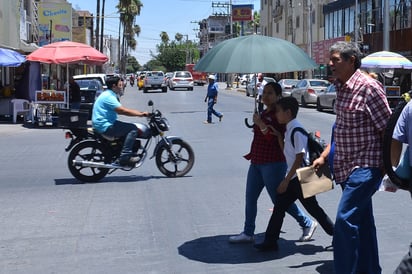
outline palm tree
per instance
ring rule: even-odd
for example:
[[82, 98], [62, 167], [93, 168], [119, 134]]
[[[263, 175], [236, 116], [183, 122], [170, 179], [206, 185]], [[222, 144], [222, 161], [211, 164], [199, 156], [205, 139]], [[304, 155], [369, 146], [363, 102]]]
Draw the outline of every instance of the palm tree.
[[179, 42], [181, 42], [183, 38], [183, 35], [180, 33], [176, 33], [175, 36], [175, 40]]
[[[103, 48], [104, 32], [104, 24], [105, 8], [105, 0], [102, 0], [103, 1], [102, 4], [101, 21], [101, 28], [100, 43], [100, 47], [99, 47], [101, 52], [103, 52]], [[101, 1], [99, 0], [97, 0], [99, 1]]]
[[260, 14], [256, 11], [255, 11], [253, 16], [253, 20], [248, 22], [248, 26], [251, 28], [253, 28], [253, 32], [257, 34], [258, 33], [258, 29], [260, 26]]
[[130, 48], [135, 50], [137, 43], [134, 37], [140, 35], [140, 26], [135, 24], [136, 16], [140, 15], [141, 10], [143, 6], [140, 0], [119, 0], [119, 5], [118, 3], [117, 8], [120, 14], [120, 20], [123, 27], [124, 32], [123, 39], [123, 47], [125, 50]]
[[170, 40], [168, 35], [167, 32], [163, 31], [160, 33], [160, 37], [161, 39], [163, 44], [167, 45], [169, 41]]
[[116, 7], [120, 15], [120, 23], [123, 27], [123, 35], [121, 49], [121, 55], [120, 53], [122, 71], [126, 70], [125, 69], [125, 64], [122, 60], [129, 54], [127, 53], [129, 49], [135, 49], [137, 45], [137, 42], [134, 36], [138, 36], [140, 33], [140, 26], [135, 24], [136, 16], [140, 15], [141, 10], [143, 6], [140, 0], [120, 0]]

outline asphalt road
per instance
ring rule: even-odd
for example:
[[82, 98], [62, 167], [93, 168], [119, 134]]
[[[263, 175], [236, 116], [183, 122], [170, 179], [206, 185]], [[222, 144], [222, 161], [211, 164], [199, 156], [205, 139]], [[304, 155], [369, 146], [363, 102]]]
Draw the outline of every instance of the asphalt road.
[[[147, 111], [147, 101], [151, 98], [173, 126], [168, 135], [180, 136], [193, 146], [196, 157], [194, 168], [185, 178], [166, 178], [156, 168], [155, 161], [148, 158], [141, 168], [128, 172], [118, 171], [108, 176], [98, 183], [82, 184], [73, 178], [67, 169], [67, 154], [63, 149], [67, 145], [62, 128], [32, 128], [0, 122], [0, 273], [244, 273], [333, 273], [333, 254], [323, 248], [331, 244], [331, 239], [320, 227], [315, 233], [312, 241], [304, 243], [297, 242], [301, 232], [297, 225], [288, 215], [285, 219], [279, 252], [267, 253], [257, 252], [251, 244], [235, 245], [227, 243], [228, 236], [239, 233], [243, 228], [245, 179], [249, 163], [241, 157], [249, 151], [252, 131], [244, 126], [244, 118], [251, 118], [254, 100], [235, 90], [221, 90], [216, 109], [224, 113], [223, 121], [208, 125], [202, 124], [206, 118], [205, 87], [196, 87], [194, 91], [176, 91], [144, 93], [128, 86], [122, 101], [124, 105]], [[412, 206], [409, 194], [402, 191], [395, 193], [377, 193], [374, 198], [374, 208], [379, 241], [381, 265], [384, 273], [392, 273], [405, 253], [412, 238], [410, 210]], [[309, 131], [320, 130], [323, 138], [329, 140], [334, 114], [317, 112], [314, 108], [301, 108], [299, 118]], [[271, 203], [264, 191], [260, 197], [257, 221], [257, 238], [261, 237], [270, 216]], [[332, 191], [318, 195], [318, 200], [330, 217], [334, 219], [341, 188], [337, 187]], [[144, 122], [146, 120], [124, 117], [123, 120]]]

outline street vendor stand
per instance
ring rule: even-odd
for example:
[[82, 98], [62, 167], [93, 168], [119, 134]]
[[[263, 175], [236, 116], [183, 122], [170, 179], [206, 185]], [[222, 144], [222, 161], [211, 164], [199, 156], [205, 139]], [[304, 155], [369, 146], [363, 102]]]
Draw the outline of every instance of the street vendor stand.
[[[66, 64], [67, 67], [66, 72], [66, 82], [69, 78], [69, 64], [78, 64], [101, 65], [108, 61], [108, 57], [102, 53], [90, 46], [85, 44], [69, 41], [64, 41], [62, 42], [57, 42], [46, 45], [34, 51], [27, 56], [27, 60], [51, 64]], [[33, 109], [36, 111], [35, 116], [38, 120], [38, 122], [52, 124], [58, 119], [58, 110], [69, 106], [68, 93], [69, 95], [69, 85], [67, 85], [66, 91], [58, 91], [50, 90], [36, 91], [36, 96]]]
[[51, 126], [56, 124], [58, 117], [59, 108], [60, 109], [66, 108], [67, 103], [66, 96], [66, 91], [46, 90], [39, 90], [41, 91], [36, 91], [35, 100], [32, 104], [32, 114], [34, 118], [32, 121], [39, 126], [43, 126], [46, 125]]

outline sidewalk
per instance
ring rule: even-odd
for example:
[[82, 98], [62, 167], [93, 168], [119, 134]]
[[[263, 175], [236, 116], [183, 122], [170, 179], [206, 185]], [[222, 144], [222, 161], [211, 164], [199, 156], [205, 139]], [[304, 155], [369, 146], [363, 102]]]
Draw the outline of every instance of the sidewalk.
[[238, 88], [236, 83], [234, 83], [233, 82], [232, 87], [227, 87], [227, 82], [218, 82], [219, 89], [220, 91], [227, 90], [231, 90], [245, 93], [246, 91], [246, 86], [242, 85], [239, 84]]

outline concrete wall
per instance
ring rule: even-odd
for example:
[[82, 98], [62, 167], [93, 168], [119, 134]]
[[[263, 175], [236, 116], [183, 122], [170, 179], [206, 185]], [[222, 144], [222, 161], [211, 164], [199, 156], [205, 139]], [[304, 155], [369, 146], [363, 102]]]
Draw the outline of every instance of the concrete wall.
[[18, 49], [20, 45], [20, 39], [19, 35], [20, 31], [19, 26], [20, 26], [19, 19], [20, 21], [19, 6], [19, 1], [11, 0], [2, 0], [0, 3], [0, 46], [4, 46], [13, 48]]

